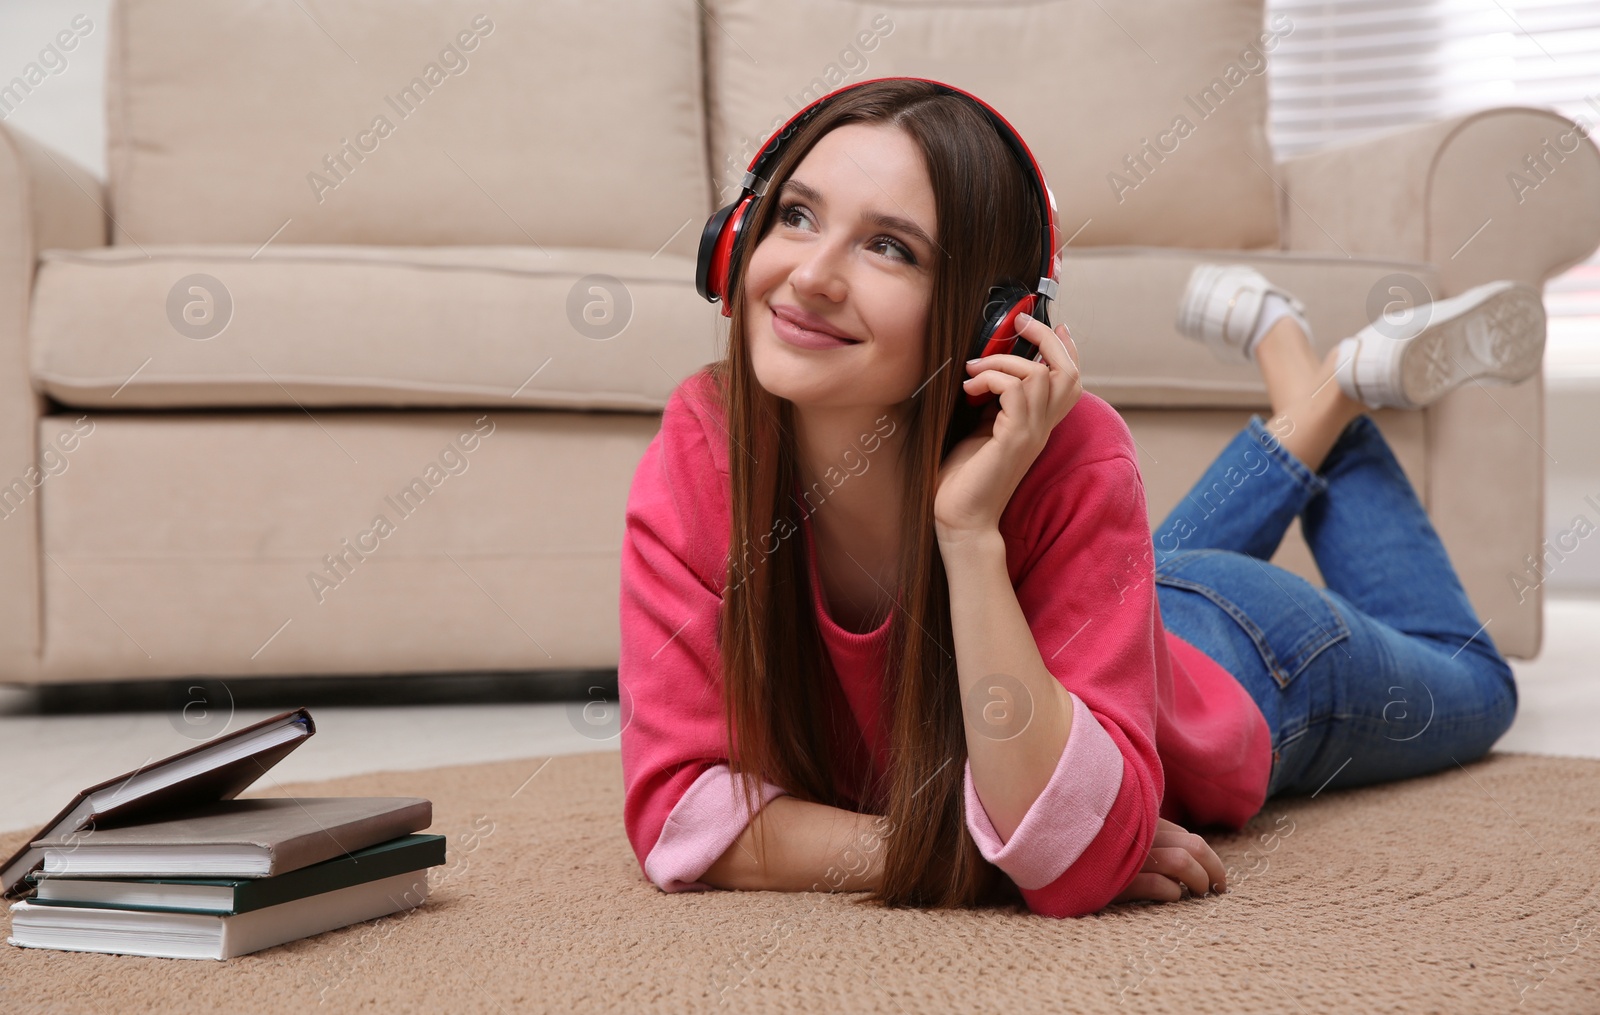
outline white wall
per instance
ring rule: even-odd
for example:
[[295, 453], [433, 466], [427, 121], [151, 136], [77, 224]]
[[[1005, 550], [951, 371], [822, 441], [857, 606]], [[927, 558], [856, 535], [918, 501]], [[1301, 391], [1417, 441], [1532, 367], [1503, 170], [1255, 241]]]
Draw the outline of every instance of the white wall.
[[[43, 79], [19, 100], [11, 94], [0, 98], [0, 116], [7, 128], [20, 131], [44, 142], [105, 179], [104, 77], [109, 0], [0, 0], [0, 90], [16, 78], [43, 73]], [[77, 37], [72, 51], [61, 49], [55, 40], [61, 32], [74, 33], [70, 26], [80, 15], [88, 19], [88, 34]]]

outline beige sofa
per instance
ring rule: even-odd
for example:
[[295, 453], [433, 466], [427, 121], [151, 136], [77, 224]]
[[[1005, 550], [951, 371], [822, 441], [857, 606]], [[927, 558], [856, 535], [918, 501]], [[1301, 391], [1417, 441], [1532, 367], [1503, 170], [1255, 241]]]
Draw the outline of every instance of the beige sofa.
[[[28, 683], [137, 678], [609, 668], [617, 662], [619, 553], [628, 483], [674, 385], [725, 349], [725, 321], [693, 291], [694, 251], [706, 217], [729, 198], [756, 145], [805, 101], [846, 82], [899, 73], [938, 78], [982, 95], [1018, 126], [1048, 173], [1069, 241], [1057, 317], [1070, 323], [1090, 389], [1120, 408], [1136, 436], [1154, 524], [1249, 414], [1269, 406], [1254, 368], [1221, 364], [1172, 329], [1174, 302], [1192, 264], [1246, 260], [1305, 298], [1320, 349], [1357, 330], [1396, 285], [1443, 296], [1496, 277], [1540, 282], [1591, 253], [1600, 237], [1600, 156], [1561, 116], [1525, 108], [1490, 111], [1279, 164], [1267, 145], [1265, 57], [1295, 26], [1264, 23], [1260, 2], [971, 5], [901, 3], [880, 10], [843, 0], [602, 0], [584, 3], [349, 1], [334, 5], [136, 0], [115, 5], [109, 31], [107, 182], [0, 124], [0, 681]], [[1542, 380], [1509, 387], [1466, 386], [1422, 413], [1374, 413], [1428, 507], [1496, 644], [1512, 657], [1539, 651], [1541, 598], [1513, 588], [1543, 548]], [[1311, 558], [1294, 530], [1275, 560], [1315, 579]], [[1545, 162], [1536, 187], [1507, 186], [1527, 155]]]

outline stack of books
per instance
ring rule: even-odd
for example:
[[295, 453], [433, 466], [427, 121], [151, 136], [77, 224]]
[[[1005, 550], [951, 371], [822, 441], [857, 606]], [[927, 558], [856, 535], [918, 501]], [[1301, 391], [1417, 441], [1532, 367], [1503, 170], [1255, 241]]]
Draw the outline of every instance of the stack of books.
[[166, 957], [224, 959], [415, 907], [428, 897], [428, 868], [445, 863], [445, 836], [417, 834], [431, 824], [431, 802], [417, 797], [235, 798], [247, 786], [316, 731], [309, 712], [297, 708], [85, 790], [0, 868], [0, 886], [12, 903], [10, 943], [17, 946]]

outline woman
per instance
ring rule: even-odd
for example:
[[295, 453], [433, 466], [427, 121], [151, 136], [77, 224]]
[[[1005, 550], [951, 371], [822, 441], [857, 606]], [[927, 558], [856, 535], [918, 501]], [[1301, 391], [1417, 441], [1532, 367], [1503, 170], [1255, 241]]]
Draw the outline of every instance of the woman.
[[[1221, 354], [1259, 362], [1275, 409], [1271, 428], [1254, 416], [1153, 536], [1131, 437], [1120, 415], [1082, 386], [1067, 329], [1022, 324], [1041, 360], [999, 355], [963, 363], [991, 286], [1036, 276], [1042, 224], [1023, 169], [972, 103], [905, 78], [862, 83], [834, 100], [787, 142], [734, 269], [728, 355], [676, 389], [630, 489], [622, 567], [620, 685], [626, 828], [646, 878], [663, 889], [865, 890], [879, 904], [952, 907], [1019, 899], [1038, 914], [1082, 916], [1114, 902], [1226, 890], [1218, 856], [1182, 824], [1242, 827], [1272, 793], [1310, 792], [1426, 772], [1484, 754], [1509, 724], [1517, 701], [1511, 673], [1472, 611], [1433, 529], [1358, 397], [1433, 398], [1472, 376], [1492, 376], [1527, 339], [1498, 340], [1499, 360], [1472, 360], [1459, 337], [1506, 300], [1480, 296], [1390, 345], [1455, 351], [1468, 367], [1419, 383], [1413, 363], [1364, 333], [1316, 360], [1294, 300], [1246, 269], [1197, 271], [1180, 327]], [[1330, 587], [1324, 590], [1266, 562], [1296, 515]], [[950, 428], [962, 392], [998, 395], [969, 436]], [[1208, 512], [1211, 490], [1233, 491]]]

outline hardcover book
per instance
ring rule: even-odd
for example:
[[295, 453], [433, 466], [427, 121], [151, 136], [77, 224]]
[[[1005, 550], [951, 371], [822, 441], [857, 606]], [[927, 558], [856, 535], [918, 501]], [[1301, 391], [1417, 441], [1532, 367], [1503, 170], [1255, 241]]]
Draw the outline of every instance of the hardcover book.
[[202, 912], [232, 915], [446, 863], [446, 841], [444, 835], [412, 834], [279, 875], [265, 878], [165, 878], [135, 879], [54, 877], [38, 872], [31, 875], [37, 891], [29, 901], [35, 905], [52, 905]]
[[261, 878], [274, 876], [424, 829], [431, 823], [431, 801], [415, 797], [354, 797], [292, 798], [230, 799], [187, 810], [177, 817], [34, 841], [33, 847], [44, 851], [44, 874], [60, 876], [188, 877], [211, 876]]
[[[96, 829], [234, 797], [316, 732], [310, 713], [302, 707], [252, 724], [83, 790], [33, 837], [34, 841], [84, 839]], [[0, 895], [9, 898], [28, 892], [27, 875], [40, 867], [45, 855], [30, 842], [0, 866]]]

